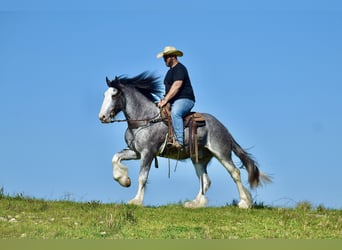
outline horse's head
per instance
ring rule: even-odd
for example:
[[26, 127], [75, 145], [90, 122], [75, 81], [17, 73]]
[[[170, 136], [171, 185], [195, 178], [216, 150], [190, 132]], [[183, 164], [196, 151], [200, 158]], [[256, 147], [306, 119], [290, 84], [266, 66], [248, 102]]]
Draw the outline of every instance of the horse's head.
[[117, 88], [112, 86], [114, 81], [118, 81], [118, 77], [113, 81], [110, 81], [107, 77], [106, 79], [107, 85], [109, 86], [108, 90], [104, 93], [104, 98], [99, 115], [99, 119], [100, 119], [102, 123], [110, 123], [115, 116], [122, 110], [122, 104], [121, 91]]
[[105, 93], [103, 103], [99, 115], [99, 119], [104, 123], [112, 122], [114, 117], [121, 111], [124, 112], [126, 119], [144, 119], [145, 117], [150, 117], [154, 115], [159, 111], [155, 103], [156, 101], [160, 99], [164, 91], [163, 85], [159, 82], [158, 78], [147, 72], [140, 73], [141, 74], [131, 78], [120, 76], [111, 81], [106, 77], [106, 81], [109, 88]]

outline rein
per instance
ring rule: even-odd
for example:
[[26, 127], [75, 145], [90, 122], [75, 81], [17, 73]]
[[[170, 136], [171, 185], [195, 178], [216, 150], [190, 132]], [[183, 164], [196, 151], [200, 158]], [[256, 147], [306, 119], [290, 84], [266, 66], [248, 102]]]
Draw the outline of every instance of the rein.
[[128, 123], [128, 127], [131, 128], [131, 129], [140, 127], [145, 126], [152, 123], [157, 123], [162, 121], [162, 119], [160, 115], [160, 113], [157, 114], [157, 115], [151, 118], [137, 119], [113, 119], [109, 122], [111, 123], [118, 122], [126, 122]]

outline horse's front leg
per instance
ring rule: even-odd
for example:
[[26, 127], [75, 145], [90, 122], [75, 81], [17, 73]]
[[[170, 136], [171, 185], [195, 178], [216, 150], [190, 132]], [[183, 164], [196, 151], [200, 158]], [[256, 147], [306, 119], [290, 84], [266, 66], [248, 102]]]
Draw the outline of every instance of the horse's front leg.
[[123, 160], [129, 160], [138, 159], [138, 155], [134, 151], [127, 148], [114, 155], [112, 159], [113, 175], [114, 180], [118, 182], [121, 186], [125, 187], [129, 187], [131, 185], [131, 181], [128, 175], [128, 168], [120, 162]]
[[150, 153], [152, 152], [148, 152], [146, 153], [142, 153], [141, 155], [140, 170], [138, 182], [138, 190], [136, 196], [127, 203], [137, 205], [142, 205], [143, 203], [145, 187], [146, 185], [150, 169], [153, 158], [153, 154]]
[[211, 158], [211, 156], [201, 159], [200, 158], [198, 163], [196, 163], [194, 159], [192, 160], [195, 167], [196, 172], [198, 179], [199, 177], [200, 188], [199, 192], [195, 199], [187, 202], [183, 205], [187, 208], [196, 208], [205, 207], [207, 203], [207, 199], [205, 195], [209, 188], [211, 184], [211, 183], [210, 179], [207, 173], [207, 166]]

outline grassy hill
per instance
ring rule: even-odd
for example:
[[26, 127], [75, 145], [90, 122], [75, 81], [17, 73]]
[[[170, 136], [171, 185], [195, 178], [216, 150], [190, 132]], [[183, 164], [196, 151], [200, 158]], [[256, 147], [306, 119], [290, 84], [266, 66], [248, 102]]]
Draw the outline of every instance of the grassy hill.
[[0, 239], [19, 239], [23, 238], [34, 239], [268, 239], [272, 238], [283, 239], [342, 239], [342, 211], [327, 209], [320, 207], [314, 209], [307, 203], [298, 204], [296, 208], [271, 208], [260, 205], [248, 210], [242, 210], [234, 206], [214, 207], [199, 209], [186, 209], [179, 205], [172, 205], [157, 207], [142, 207], [120, 204], [102, 204], [96, 201], [85, 203], [80, 203], [68, 201], [48, 201], [25, 197], [21, 195], [11, 196], [0, 194]]

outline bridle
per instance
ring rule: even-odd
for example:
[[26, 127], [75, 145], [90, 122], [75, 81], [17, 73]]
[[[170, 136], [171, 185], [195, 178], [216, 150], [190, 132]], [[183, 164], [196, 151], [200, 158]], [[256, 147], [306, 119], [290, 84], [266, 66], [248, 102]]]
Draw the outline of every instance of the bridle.
[[128, 124], [128, 128], [133, 129], [150, 125], [151, 124], [157, 123], [162, 121], [163, 120], [160, 113], [159, 113], [155, 116], [150, 118], [136, 119], [112, 119], [111, 118], [110, 123], [119, 122], [127, 122]]
[[[119, 122], [127, 122], [128, 124], [128, 128], [133, 129], [150, 125], [151, 124], [157, 123], [162, 121], [163, 120], [160, 112], [155, 116], [150, 118], [136, 119], [114, 119], [116, 111], [112, 110], [110, 114], [110, 123]], [[116, 98], [121, 96], [122, 94], [122, 92], [120, 90], [119, 92], [116, 96]], [[117, 78], [119, 77], [116, 77], [115, 80], [116, 81], [119, 83], [121, 81]]]

